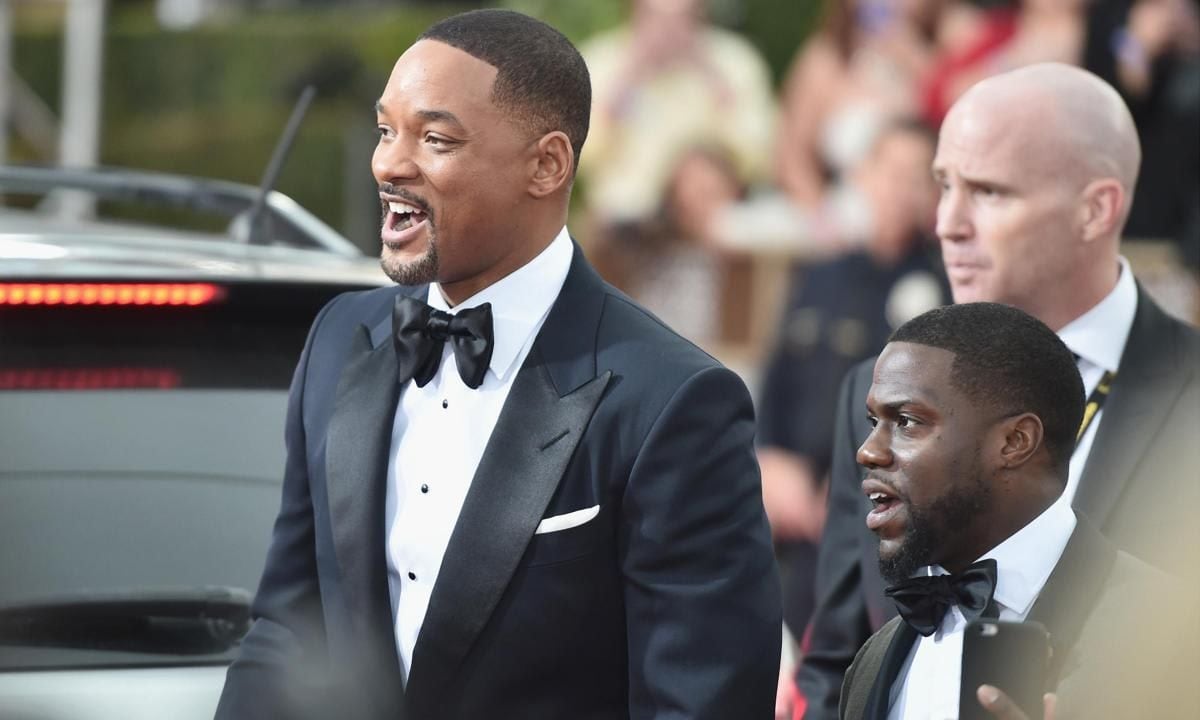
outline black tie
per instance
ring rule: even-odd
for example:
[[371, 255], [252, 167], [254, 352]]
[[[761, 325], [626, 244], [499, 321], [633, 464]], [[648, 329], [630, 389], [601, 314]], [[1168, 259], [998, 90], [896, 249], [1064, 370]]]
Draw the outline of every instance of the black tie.
[[915, 577], [901, 582], [886, 589], [885, 593], [895, 602], [902, 618], [923, 636], [931, 636], [940, 625], [947, 610], [956, 604], [968, 622], [981, 616], [991, 603], [997, 579], [997, 569], [995, 560], [987, 559], [975, 563], [959, 574]]
[[492, 313], [490, 303], [463, 310], [454, 315], [435, 309], [420, 301], [406, 296], [400, 296], [395, 299], [392, 318], [393, 338], [399, 369], [399, 379], [402, 384], [411, 378], [420, 388], [428, 383], [437, 372], [441, 362], [443, 348], [447, 339], [451, 342], [460, 376], [465, 384], [472, 389], [480, 387], [490, 363], [493, 349]]

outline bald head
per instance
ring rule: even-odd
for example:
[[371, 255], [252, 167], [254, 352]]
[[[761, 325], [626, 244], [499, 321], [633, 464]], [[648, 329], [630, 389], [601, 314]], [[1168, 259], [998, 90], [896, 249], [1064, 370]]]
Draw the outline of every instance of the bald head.
[[964, 116], [985, 114], [1004, 126], [1014, 143], [1026, 148], [1031, 159], [1031, 171], [1041, 170], [1078, 182], [1080, 186], [1101, 178], [1115, 178], [1125, 191], [1125, 214], [1134, 191], [1141, 159], [1141, 152], [1135, 125], [1126, 105], [1114, 88], [1093, 74], [1076, 67], [1059, 63], [1042, 63], [1024, 67], [983, 80], [967, 91], [954, 106], [946, 121], [961, 120]]
[[1057, 331], [1089, 309], [1111, 292], [1120, 273], [1119, 244], [1136, 183], [1140, 152], [1136, 130], [1125, 105], [1115, 90], [1090, 73], [1062, 64], [1040, 64], [999, 75], [976, 84], [953, 106], [941, 129], [933, 170], [942, 190], [938, 205], [937, 233], [955, 302], [997, 302], [1017, 306]]

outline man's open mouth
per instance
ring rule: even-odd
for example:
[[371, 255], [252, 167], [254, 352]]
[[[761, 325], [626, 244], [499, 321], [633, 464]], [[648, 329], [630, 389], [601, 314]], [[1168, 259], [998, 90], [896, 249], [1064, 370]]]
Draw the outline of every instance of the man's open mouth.
[[872, 509], [866, 518], [867, 527], [874, 531], [888, 523], [902, 507], [902, 503], [896, 493], [888, 486], [878, 480], [868, 478], [863, 483], [863, 491], [872, 504]]
[[387, 228], [401, 232], [421, 223], [428, 217], [422, 209], [408, 203], [400, 201], [389, 201], [387, 204], [389, 212], [386, 222]]

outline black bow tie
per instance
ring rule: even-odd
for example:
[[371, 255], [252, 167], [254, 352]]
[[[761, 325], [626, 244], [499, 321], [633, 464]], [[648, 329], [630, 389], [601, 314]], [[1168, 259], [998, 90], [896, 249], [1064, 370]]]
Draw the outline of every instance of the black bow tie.
[[956, 604], [968, 622], [981, 616], [991, 603], [997, 579], [997, 569], [995, 560], [987, 559], [975, 563], [958, 575], [945, 575], [914, 577], [887, 588], [885, 592], [896, 604], [902, 618], [923, 636], [931, 636], [940, 625], [947, 610]]
[[460, 376], [466, 385], [472, 389], [480, 387], [490, 363], [493, 349], [492, 313], [490, 303], [463, 310], [454, 315], [433, 308], [418, 300], [401, 295], [395, 299], [392, 318], [393, 339], [398, 361], [400, 383], [412, 378], [420, 388], [428, 383], [436, 373], [440, 365], [444, 346], [447, 339], [451, 342]]

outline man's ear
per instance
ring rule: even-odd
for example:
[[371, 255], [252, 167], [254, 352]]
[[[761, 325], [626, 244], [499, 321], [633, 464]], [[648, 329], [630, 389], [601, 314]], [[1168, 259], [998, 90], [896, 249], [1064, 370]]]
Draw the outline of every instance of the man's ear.
[[560, 131], [553, 131], [543, 136], [536, 144], [533, 173], [530, 179], [529, 190], [530, 194], [539, 199], [548, 196], [569, 185], [573, 176], [574, 164], [574, 155], [568, 135]]
[[1124, 189], [1116, 179], [1106, 178], [1091, 182], [1084, 189], [1082, 195], [1082, 204], [1080, 208], [1082, 238], [1089, 242], [1100, 238], [1112, 236], [1121, 222], [1122, 214], [1127, 197]]
[[999, 425], [1002, 436], [1002, 444], [999, 457], [1002, 467], [1009, 469], [1020, 467], [1030, 460], [1044, 444], [1044, 427], [1039, 417], [1032, 413], [1024, 413], [1002, 420]]

